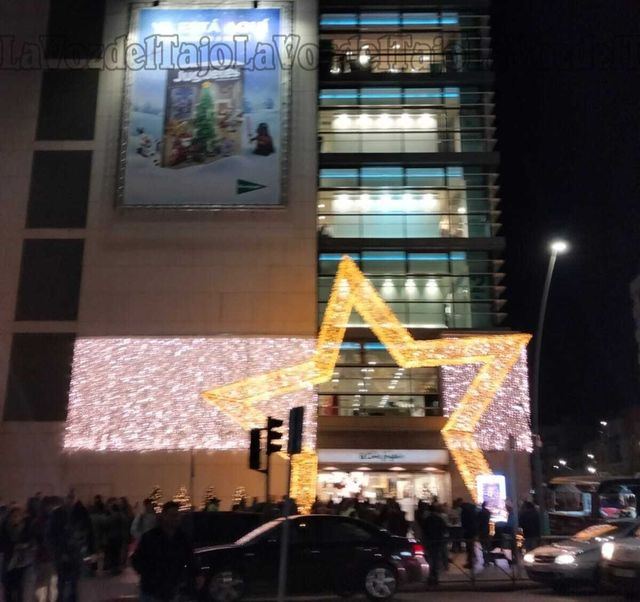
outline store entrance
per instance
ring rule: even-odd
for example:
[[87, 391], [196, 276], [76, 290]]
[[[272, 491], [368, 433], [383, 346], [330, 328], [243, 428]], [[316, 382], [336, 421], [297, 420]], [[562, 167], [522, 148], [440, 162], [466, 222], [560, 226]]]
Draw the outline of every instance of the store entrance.
[[368, 499], [373, 504], [395, 497], [408, 520], [413, 520], [415, 508], [420, 500], [431, 502], [436, 499], [443, 503], [451, 504], [451, 482], [449, 473], [433, 468], [425, 471], [415, 472], [405, 468], [401, 470], [373, 471], [357, 471], [321, 470], [318, 479], [318, 496], [321, 501], [333, 500], [335, 504], [346, 498]]

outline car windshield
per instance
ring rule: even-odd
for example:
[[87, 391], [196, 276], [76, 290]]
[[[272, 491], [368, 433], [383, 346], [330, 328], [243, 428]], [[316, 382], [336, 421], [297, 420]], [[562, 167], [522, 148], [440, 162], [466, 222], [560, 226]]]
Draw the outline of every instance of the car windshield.
[[578, 542], [590, 542], [604, 537], [608, 538], [620, 536], [630, 525], [630, 523], [610, 523], [608, 524], [603, 524], [593, 525], [582, 530], [575, 534], [571, 539]]
[[244, 536], [238, 539], [235, 543], [241, 545], [249, 542], [254, 539], [262, 536], [269, 531], [280, 525], [283, 519], [277, 519], [266, 523], [244, 535]]

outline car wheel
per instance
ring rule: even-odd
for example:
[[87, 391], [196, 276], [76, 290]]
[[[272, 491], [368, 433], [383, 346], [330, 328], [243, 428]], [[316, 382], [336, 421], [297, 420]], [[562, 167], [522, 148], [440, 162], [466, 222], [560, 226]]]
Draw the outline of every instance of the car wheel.
[[364, 585], [365, 593], [370, 600], [391, 600], [396, 592], [397, 586], [397, 579], [394, 571], [391, 567], [384, 565], [377, 565], [367, 571]]
[[214, 574], [209, 581], [207, 587], [207, 591], [209, 598], [212, 602], [235, 602], [241, 600], [244, 593], [244, 582], [241, 576], [235, 571], [231, 569], [225, 569]]

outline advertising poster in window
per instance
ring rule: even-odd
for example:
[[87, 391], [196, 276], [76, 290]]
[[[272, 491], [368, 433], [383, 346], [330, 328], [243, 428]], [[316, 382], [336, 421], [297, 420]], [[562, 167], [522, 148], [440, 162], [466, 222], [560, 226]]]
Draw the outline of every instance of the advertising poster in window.
[[479, 475], [476, 480], [477, 488], [477, 498], [481, 503], [484, 502], [491, 513], [493, 520], [497, 522], [507, 520], [506, 504], [506, 478], [502, 475], [487, 474], [489, 475]]
[[287, 54], [279, 49], [288, 32], [287, 15], [282, 7], [266, 8], [141, 8], [134, 13], [127, 51], [127, 79], [123, 121], [120, 199], [123, 206], [196, 208], [273, 206], [282, 203], [282, 175], [287, 143], [283, 136], [288, 90]]

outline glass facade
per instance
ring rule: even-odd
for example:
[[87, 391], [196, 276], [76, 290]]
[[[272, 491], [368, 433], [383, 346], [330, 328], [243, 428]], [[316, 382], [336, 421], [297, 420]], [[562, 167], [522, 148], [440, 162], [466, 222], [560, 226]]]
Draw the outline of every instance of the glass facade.
[[370, 342], [349, 342], [342, 345], [340, 356], [331, 381], [319, 386], [319, 410], [321, 416], [406, 416], [415, 417], [436, 416], [442, 414], [438, 393], [438, 370], [434, 368], [404, 369], [397, 366], [382, 344]]
[[321, 169], [319, 174], [318, 225], [320, 233], [325, 237], [370, 239], [389, 238], [484, 238], [494, 236], [499, 226], [495, 221], [495, 203], [492, 197], [496, 176], [485, 172], [486, 168], [449, 166], [424, 168], [384, 167], [363, 167], [357, 168], [339, 168]]
[[484, 15], [452, 12], [398, 12], [390, 10], [382, 12], [323, 13], [320, 18], [320, 40], [326, 56], [325, 60], [332, 75], [359, 74], [409, 74], [436, 75], [487, 70], [490, 66], [490, 51], [488, 17]]
[[383, 153], [491, 152], [495, 146], [493, 118], [486, 113], [492, 105], [491, 94], [473, 91], [461, 93], [459, 88], [387, 88], [365, 87], [352, 89], [323, 89], [320, 94], [319, 129], [320, 152], [325, 153]]
[[[467, 4], [459, 10], [426, 9], [420, 12], [396, 9], [373, 11], [358, 10], [357, 3], [320, 3], [321, 61], [318, 110], [318, 315], [321, 322], [338, 264], [345, 254], [353, 259], [407, 328], [446, 331], [492, 330], [504, 320], [501, 261], [496, 251], [500, 232], [493, 88], [487, 73], [491, 67], [489, 18]], [[417, 418], [440, 415], [438, 369], [399, 369], [380, 343], [370, 342], [360, 315], [353, 311], [349, 320], [351, 342], [344, 344], [332, 381], [319, 387], [320, 416], [400, 416]]]
[[[343, 255], [348, 254], [359, 266], [405, 326], [412, 328], [467, 329], [491, 329], [500, 317], [501, 302], [498, 296], [500, 275], [496, 274], [493, 263], [486, 252], [457, 252], [441, 253], [393, 251], [363, 251], [358, 253], [322, 253], [319, 258], [319, 278], [318, 287], [320, 320], [323, 315], [330, 292], [336, 268]], [[353, 312], [348, 325], [355, 327], [364, 326], [358, 313]]]

